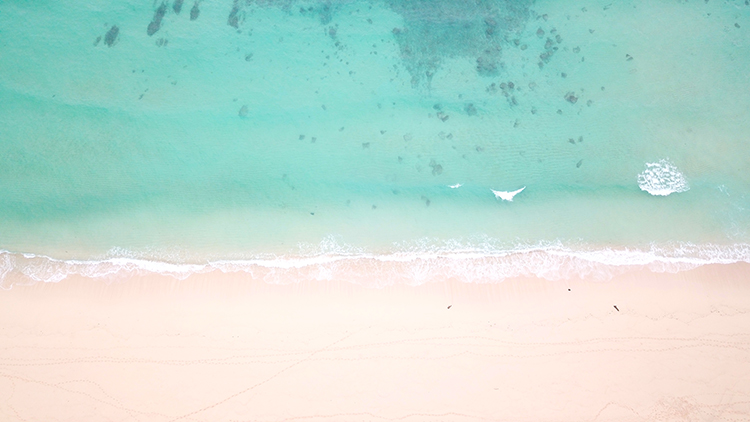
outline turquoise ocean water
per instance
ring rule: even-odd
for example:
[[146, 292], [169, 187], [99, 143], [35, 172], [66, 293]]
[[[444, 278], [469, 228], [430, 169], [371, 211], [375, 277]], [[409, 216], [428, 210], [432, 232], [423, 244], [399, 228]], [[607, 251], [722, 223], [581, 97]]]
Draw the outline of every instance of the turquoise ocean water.
[[[0, 2], [0, 285], [63, 279], [70, 274], [109, 279], [156, 271], [182, 278], [196, 272], [243, 271], [271, 282], [338, 278], [369, 285], [436, 281], [497, 282], [511, 276], [534, 275], [557, 280], [577, 276], [600, 279], [644, 265], [656, 271], [676, 271], [714, 262], [750, 262], [750, 6], [746, 0], [705, 1], [313, 0], [9, 1]], [[496, 196], [526, 187], [509, 202]]]

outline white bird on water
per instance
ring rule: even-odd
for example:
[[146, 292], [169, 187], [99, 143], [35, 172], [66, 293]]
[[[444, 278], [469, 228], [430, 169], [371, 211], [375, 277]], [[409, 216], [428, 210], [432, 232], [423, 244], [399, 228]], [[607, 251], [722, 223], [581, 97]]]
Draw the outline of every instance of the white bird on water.
[[511, 201], [512, 202], [514, 197], [519, 193], [523, 191], [526, 187], [526, 186], [523, 187], [515, 191], [510, 192], [504, 191], [498, 191], [491, 189], [497, 200], [497, 198], [507, 201]]
[[459, 188], [463, 185], [460, 183], [458, 183], [454, 185], [449, 185], [449, 188], [454, 189]]

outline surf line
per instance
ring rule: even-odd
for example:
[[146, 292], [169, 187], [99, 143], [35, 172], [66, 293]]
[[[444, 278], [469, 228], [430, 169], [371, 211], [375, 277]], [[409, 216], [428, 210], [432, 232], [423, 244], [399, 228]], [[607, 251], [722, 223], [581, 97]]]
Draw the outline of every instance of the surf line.
[[501, 199], [507, 201], [512, 202], [514, 197], [521, 192], [527, 187], [525, 186], [517, 190], [509, 192], [510, 191], [498, 191], [491, 189], [490, 189], [493, 193], [494, 194], [496, 199]]

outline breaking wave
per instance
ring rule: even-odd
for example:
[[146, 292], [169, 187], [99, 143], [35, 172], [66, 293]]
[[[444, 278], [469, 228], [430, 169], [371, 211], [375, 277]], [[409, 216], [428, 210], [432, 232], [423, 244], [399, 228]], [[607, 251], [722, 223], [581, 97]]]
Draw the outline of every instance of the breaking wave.
[[513, 277], [537, 277], [549, 280], [580, 278], [604, 280], [629, 271], [647, 269], [656, 272], [678, 272], [710, 264], [750, 263], [750, 244], [718, 245], [697, 245], [689, 243], [650, 246], [646, 248], [599, 248], [588, 245], [567, 245], [560, 242], [500, 248], [491, 241], [469, 243], [457, 241], [441, 242], [429, 240], [397, 245], [390, 252], [372, 253], [327, 239], [317, 246], [303, 245], [298, 252], [292, 254], [260, 256], [244, 259], [209, 259], [199, 263], [149, 259], [122, 250], [112, 251], [103, 258], [86, 260], [62, 259], [36, 254], [0, 251], [0, 287], [7, 289], [16, 284], [29, 284], [39, 282], [59, 282], [71, 276], [80, 276], [111, 281], [152, 274], [184, 279], [194, 274], [215, 273], [245, 273], [252, 278], [274, 284], [289, 284], [303, 281], [340, 280], [370, 287], [383, 287], [395, 284], [417, 285], [452, 280], [470, 283], [497, 283]]
[[654, 163], [646, 163], [646, 169], [638, 175], [638, 183], [641, 190], [645, 191], [654, 196], [667, 196], [673, 193], [684, 192], [689, 190], [689, 186], [683, 174], [666, 158]]

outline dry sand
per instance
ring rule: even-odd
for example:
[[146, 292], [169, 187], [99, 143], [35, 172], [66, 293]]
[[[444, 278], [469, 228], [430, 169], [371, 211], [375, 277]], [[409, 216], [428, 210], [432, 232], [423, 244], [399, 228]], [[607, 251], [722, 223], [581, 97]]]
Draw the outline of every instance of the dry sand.
[[5, 421], [529, 421], [750, 421], [750, 264], [709, 266], [676, 274], [629, 273], [607, 282], [576, 281], [508, 280], [498, 285], [441, 284], [373, 290], [336, 282], [271, 286], [239, 274], [194, 276], [184, 282], [162, 277], [142, 277], [108, 285], [99, 280], [77, 279], [0, 291], [0, 420]]

